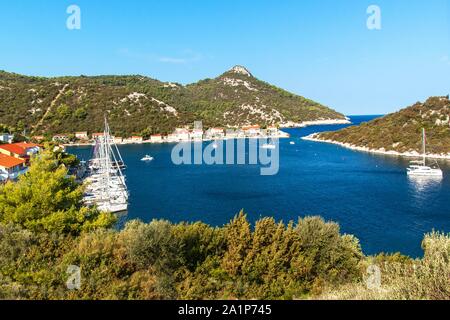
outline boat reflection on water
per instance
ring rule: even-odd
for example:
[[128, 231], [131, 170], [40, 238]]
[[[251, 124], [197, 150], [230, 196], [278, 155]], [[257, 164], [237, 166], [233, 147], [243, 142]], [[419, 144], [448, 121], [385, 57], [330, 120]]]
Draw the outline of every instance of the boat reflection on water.
[[434, 177], [426, 176], [420, 176], [408, 175], [408, 181], [413, 198], [416, 202], [416, 205], [421, 205], [419, 206], [425, 205], [433, 199], [434, 195], [438, 194], [441, 189], [442, 185], [443, 177], [441, 176], [432, 176]]

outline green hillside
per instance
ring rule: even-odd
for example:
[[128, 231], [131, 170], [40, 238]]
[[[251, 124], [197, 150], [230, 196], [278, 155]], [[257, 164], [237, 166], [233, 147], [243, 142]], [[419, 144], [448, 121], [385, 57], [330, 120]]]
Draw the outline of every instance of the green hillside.
[[344, 116], [318, 103], [285, 91], [256, 79], [243, 66], [234, 68], [215, 79], [202, 80], [197, 83], [185, 86], [173, 83], [167, 83], [138, 75], [132, 76], [63, 77], [53, 78], [29, 77], [0, 71], [0, 123], [35, 134], [48, 133], [71, 133], [77, 131], [95, 132], [102, 129], [104, 115], [107, 114], [113, 131], [117, 134], [127, 135], [143, 133], [168, 133], [178, 126], [191, 124], [196, 120], [202, 120], [205, 126], [238, 126], [248, 124], [273, 125], [291, 122], [326, 119], [344, 119]]
[[333, 132], [327, 132], [317, 135], [317, 139], [330, 140], [362, 147], [367, 147], [371, 149], [379, 149], [383, 148], [387, 151], [407, 152], [414, 151], [421, 152], [422, 144], [422, 128], [425, 128], [427, 133], [427, 153], [438, 154], [445, 154], [450, 153], [450, 101], [448, 97], [432, 97], [423, 103], [419, 102], [411, 106], [400, 111], [372, 121]]

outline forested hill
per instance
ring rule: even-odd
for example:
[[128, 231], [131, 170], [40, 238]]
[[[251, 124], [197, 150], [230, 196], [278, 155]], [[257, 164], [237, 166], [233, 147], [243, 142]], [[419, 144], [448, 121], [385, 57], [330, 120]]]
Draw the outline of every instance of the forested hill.
[[422, 144], [421, 140], [422, 128], [425, 128], [427, 133], [427, 153], [438, 154], [446, 154], [450, 153], [450, 101], [448, 96], [444, 97], [432, 97], [423, 103], [419, 102], [398, 112], [374, 120], [357, 126], [349, 127], [339, 131], [322, 133], [315, 137], [324, 140], [330, 140], [348, 144], [360, 147], [365, 147], [378, 150], [383, 148], [387, 151], [408, 152], [414, 151], [421, 152]]
[[104, 115], [107, 114], [113, 131], [117, 134], [127, 135], [144, 133], [168, 133], [178, 126], [191, 124], [194, 120], [202, 120], [205, 126], [239, 126], [248, 124], [277, 125], [294, 122], [329, 119], [344, 119], [343, 115], [313, 101], [280, 89], [257, 79], [244, 67], [236, 66], [217, 78], [202, 80], [197, 83], [185, 86], [175, 83], [168, 83], [137, 75], [129, 76], [66, 77], [50, 78], [24, 76], [0, 71], [0, 123], [35, 134], [48, 133], [71, 133], [77, 131], [95, 132], [102, 129]]

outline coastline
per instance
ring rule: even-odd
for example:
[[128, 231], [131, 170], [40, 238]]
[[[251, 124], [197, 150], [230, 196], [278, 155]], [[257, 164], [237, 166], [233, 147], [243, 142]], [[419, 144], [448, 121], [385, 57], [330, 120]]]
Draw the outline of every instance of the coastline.
[[[367, 147], [363, 147], [354, 145], [348, 143], [344, 143], [332, 140], [325, 140], [317, 138], [318, 133], [313, 133], [313, 134], [303, 137], [302, 136], [302, 140], [317, 142], [321, 143], [325, 143], [338, 145], [345, 148], [357, 151], [376, 154], [383, 155], [398, 156], [402, 157], [415, 158], [422, 157], [424, 156], [416, 151], [408, 152], [387, 151], [382, 149], [371, 149]], [[446, 160], [450, 160], [450, 153], [448, 154], [427, 154], [425, 158], [433, 159]]]
[[[115, 145], [131, 145], [154, 144], [167, 144], [174, 143], [172, 144], [181, 143], [206, 142], [211, 141], [229, 140], [250, 139], [268, 139], [272, 138], [277, 139], [286, 139], [291, 136], [288, 134], [283, 132], [284, 134], [275, 135], [267, 136], [254, 136], [256, 137], [251, 136], [243, 137], [225, 137], [212, 139], [208, 138], [188, 140], [164, 141], [157, 141], [145, 140], [141, 142], [119, 142]], [[81, 143], [65, 144], [61, 144], [65, 147], [79, 147], [92, 146], [96, 144], [93, 141], [88, 143]]]
[[[263, 139], [272, 138], [277, 138], [281, 139], [290, 137], [289, 134], [279, 130], [283, 134], [272, 136], [244, 137], [233, 137], [229, 138], [225, 137], [217, 139], [207, 139], [205, 138], [201, 140], [192, 140], [170, 141], [157, 141], [145, 140], [141, 142], [127, 142], [115, 143], [118, 145], [130, 145], [153, 144], [178, 143], [181, 142], [193, 142], [200, 141], [204, 142], [216, 140], [241, 139], [246, 139], [259, 138]], [[305, 121], [300, 123], [290, 122], [280, 125], [280, 129], [297, 128], [302, 128], [310, 126], [319, 125], [326, 125], [347, 124], [351, 124], [350, 118], [346, 117], [346, 119], [332, 119], [309, 121]], [[91, 146], [95, 143], [91, 142], [86, 143], [81, 143], [61, 144], [65, 147], [76, 147]]]
[[309, 121], [305, 121], [298, 123], [293, 122], [289, 122], [280, 125], [280, 128], [301, 128], [318, 125], [332, 125], [347, 124], [351, 124], [350, 118], [346, 117], [346, 119], [329, 119], [319, 120]]

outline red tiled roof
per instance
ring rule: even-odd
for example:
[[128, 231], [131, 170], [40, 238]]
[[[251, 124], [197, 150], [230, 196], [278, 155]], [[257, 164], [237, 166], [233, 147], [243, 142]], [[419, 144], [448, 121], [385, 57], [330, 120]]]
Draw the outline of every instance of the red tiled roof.
[[3, 167], [8, 168], [12, 168], [25, 163], [26, 161], [24, 160], [9, 156], [2, 154], [0, 154], [0, 166]]
[[2, 144], [4, 145], [0, 145], [0, 149], [2, 149], [14, 154], [21, 155], [25, 154], [26, 152], [24, 148], [16, 144]]
[[260, 129], [260, 126], [258, 125], [253, 125], [249, 126], [245, 126], [241, 128], [244, 130], [259, 129]]
[[22, 143], [17, 143], [13, 144], [16, 145], [24, 149], [32, 148], [36, 147], [40, 147], [39, 146], [38, 144], [30, 143], [20, 142]]

